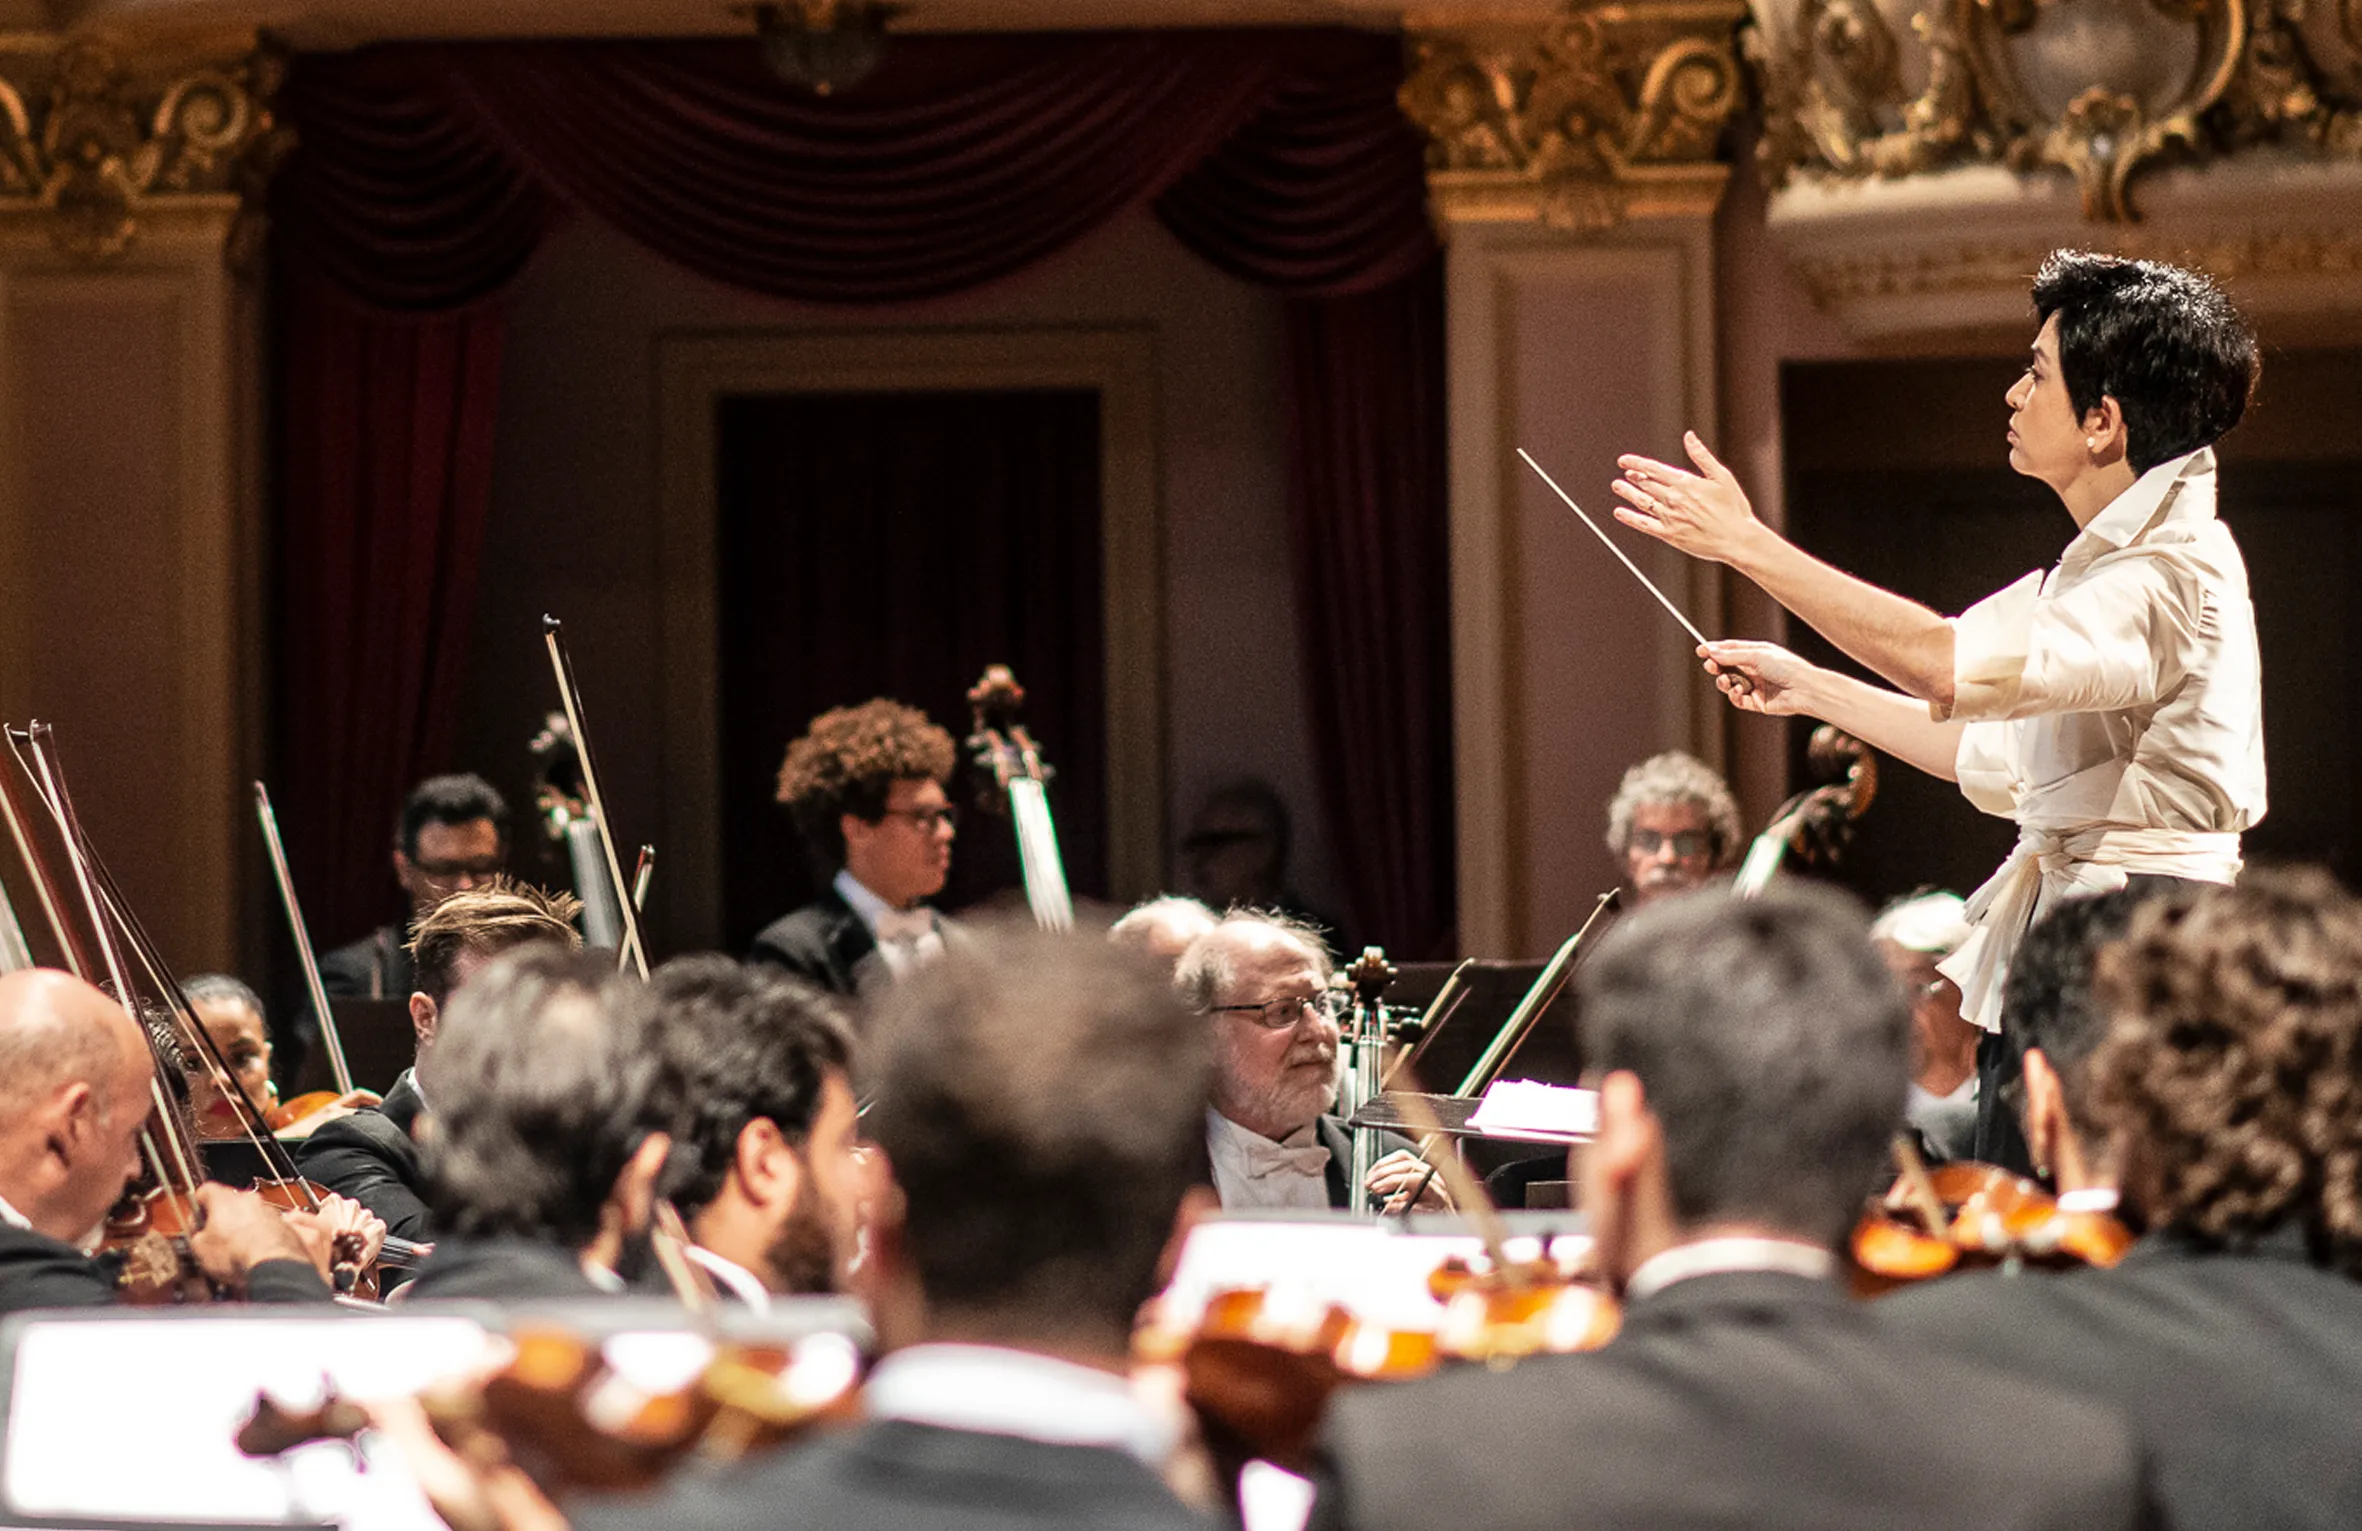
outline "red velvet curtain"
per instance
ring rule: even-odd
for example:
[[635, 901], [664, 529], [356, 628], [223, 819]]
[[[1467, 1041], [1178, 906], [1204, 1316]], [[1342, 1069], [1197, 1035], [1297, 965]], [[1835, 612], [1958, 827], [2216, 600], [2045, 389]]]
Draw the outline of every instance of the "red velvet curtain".
[[[1441, 321], [1417, 140], [1392, 103], [1402, 64], [1393, 39], [1341, 31], [904, 38], [870, 82], [832, 101], [807, 99], [774, 82], [746, 43], [541, 43], [398, 46], [299, 61], [281, 103], [301, 142], [275, 194], [276, 256], [284, 273], [281, 591], [289, 662], [281, 691], [288, 798], [324, 938], [365, 927], [376, 860], [348, 848], [379, 843], [404, 783], [447, 762], [435, 722], [454, 709], [496, 409], [499, 298], [562, 207], [582, 208], [693, 271], [755, 291], [809, 301], [872, 305], [958, 292], [1020, 271], [1144, 201], [1193, 249], [1226, 269], [1290, 294], [1291, 486], [1324, 811], [1348, 854], [1356, 925], [1396, 949], [1426, 952], [1449, 930], [1449, 841], [1425, 830], [1450, 818], [1446, 668], [1359, 643], [1367, 604], [1345, 611], [1326, 594], [1339, 559], [1365, 569], [1365, 599], [1402, 601], [1384, 621], [1446, 630], [1440, 482], [1418, 464], [1441, 458], [1440, 358], [1422, 337]], [[1406, 725], [1393, 747], [1423, 756], [1421, 769], [1376, 768], [1361, 740]], [[1393, 371], [1402, 361], [1433, 362], [1434, 375]], [[1406, 828], [1420, 844], [1377, 853]]]

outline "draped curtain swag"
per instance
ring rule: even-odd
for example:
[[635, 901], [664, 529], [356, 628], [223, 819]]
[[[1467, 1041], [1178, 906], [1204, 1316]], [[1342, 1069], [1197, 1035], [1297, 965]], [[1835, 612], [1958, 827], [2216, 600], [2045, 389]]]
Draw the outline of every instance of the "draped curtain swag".
[[751, 43], [697, 41], [408, 44], [299, 59], [280, 101], [300, 143], [272, 194], [279, 323], [281, 750], [293, 844], [322, 936], [340, 941], [376, 922], [386, 835], [407, 784], [447, 764], [489, 493], [506, 293], [558, 217], [584, 212], [688, 269], [740, 288], [802, 302], [878, 306], [962, 292], [1025, 270], [1142, 203], [1201, 258], [1286, 295], [1290, 504], [1322, 809], [1341, 852], [1356, 926], [1403, 955], [1424, 956], [1447, 942], [1452, 914], [1440, 280], [1416, 136], [1393, 105], [1403, 66], [1396, 39], [1361, 33], [1257, 31], [907, 38], [857, 91], [822, 102], [769, 76]]

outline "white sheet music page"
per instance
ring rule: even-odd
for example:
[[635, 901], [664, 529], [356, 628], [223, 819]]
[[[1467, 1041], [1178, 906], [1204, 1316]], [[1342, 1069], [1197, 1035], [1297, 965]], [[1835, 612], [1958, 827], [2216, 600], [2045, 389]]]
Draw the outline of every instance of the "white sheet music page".
[[1550, 1085], [1528, 1080], [1502, 1080], [1491, 1085], [1467, 1123], [1469, 1129], [1486, 1137], [1513, 1138], [1547, 1142], [1573, 1142], [1589, 1139], [1597, 1130], [1598, 1104], [1596, 1091]]

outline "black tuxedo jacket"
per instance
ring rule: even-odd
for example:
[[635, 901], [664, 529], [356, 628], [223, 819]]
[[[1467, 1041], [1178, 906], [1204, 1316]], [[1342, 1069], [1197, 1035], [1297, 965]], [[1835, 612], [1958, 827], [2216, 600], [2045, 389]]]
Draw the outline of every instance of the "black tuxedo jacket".
[[415, 970], [406, 930], [399, 925], [380, 927], [365, 938], [327, 952], [317, 960], [324, 991], [332, 997], [405, 1000], [415, 988]]
[[613, 1295], [589, 1279], [575, 1253], [521, 1237], [441, 1238], [411, 1284], [407, 1301], [426, 1301], [446, 1299], [539, 1300]]
[[430, 1241], [434, 1237], [425, 1201], [420, 1150], [412, 1134], [423, 1104], [417, 1089], [414, 1070], [404, 1070], [378, 1107], [361, 1109], [318, 1128], [293, 1153], [304, 1176], [363, 1205], [386, 1223], [389, 1234], [414, 1241]]
[[1419, 1382], [1346, 1390], [1330, 1404], [1314, 1523], [1363, 1531], [1451, 1526], [1456, 1531], [1555, 1531], [1568, 1526], [1684, 1531], [1694, 1528], [1877, 1528], [2098, 1531], [2147, 1523], [2141, 1461], [2130, 1431], [2111, 1411], [1948, 1356], [1915, 1354], [1831, 1283], [1763, 1271], [1696, 1276], [1629, 1304], [1619, 1337], [1594, 1354], [1530, 1360], [1505, 1373], [1463, 1367]]
[[[69, 1244], [0, 1222], [0, 1315], [39, 1309], [100, 1307], [115, 1304], [118, 1262], [105, 1256], [89, 1256]], [[264, 1262], [250, 1273], [247, 1296], [253, 1302], [330, 1302], [331, 1290], [307, 1262], [289, 1259]]]
[[1215, 1523], [1188, 1510], [1150, 1469], [1128, 1453], [881, 1419], [722, 1470], [679, 1474], [652, 1495], [584, 1501], [569, 1507], [573, 1531], [616, 1531], [660, 1525], [671, 1531], [769, 1531], [807, 1527], [829, 1531], [1017, 1531], [1211, 1531]]
[[858, 992], [863, 965], [876, 953], [876, 938], [834, 886], [823, 887], [817, 900], [773, 922], [756, 936], [748, 960], [778, 966], [820, 989], [850, 997]]
[[2310, 1261], [2301, 1230], [2289, 1229], [2244, 1249], [2209, 1248], [2163, 1235], [2144, 1239], [2114, 1270], [1961, 1276], [1897, 1294], [1873, 1305], [1879, 1323], [1898, 1334], [2105, 1402], [2129, 1419], [2154, 1465], [2158, 1498], [2176, 1531], [2221, 1527], [2358, 1527], [2362, 1517], [2362, 1284]]

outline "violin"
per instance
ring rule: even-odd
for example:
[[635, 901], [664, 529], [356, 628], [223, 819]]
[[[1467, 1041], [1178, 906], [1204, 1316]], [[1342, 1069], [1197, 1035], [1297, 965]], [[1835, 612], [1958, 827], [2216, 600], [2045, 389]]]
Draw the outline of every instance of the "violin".
[[2109, 1212], [2087, 1210], [2061, 1211], [2056, 1198], [2032, 1181], [1995, 1166], [1963, 1162], [1926, 1168], [1906, 1139], [1896, 1146], [1903, 1170], [1894, 1187], [1871, 1202], [1848, 1240], [1856, 1294], [1870, 1296], [1956, 1271], [2022, 1264], [2048, 1268], [2113, 1267], [2134, 1243], [2134, 1233]]
[[1045, 788], [1054, 774], [1018, 716], [1027, 695], [1006, 665], [990, 665], [968, 694], [974, 730], [965, 742], [985, 780], [982, 799], [988, 810], [999, 812], [1004, 806], [1016, 830], [1023, 883], [1036, 926], [1054, 932], [1073, 927], [1073, 907]]

